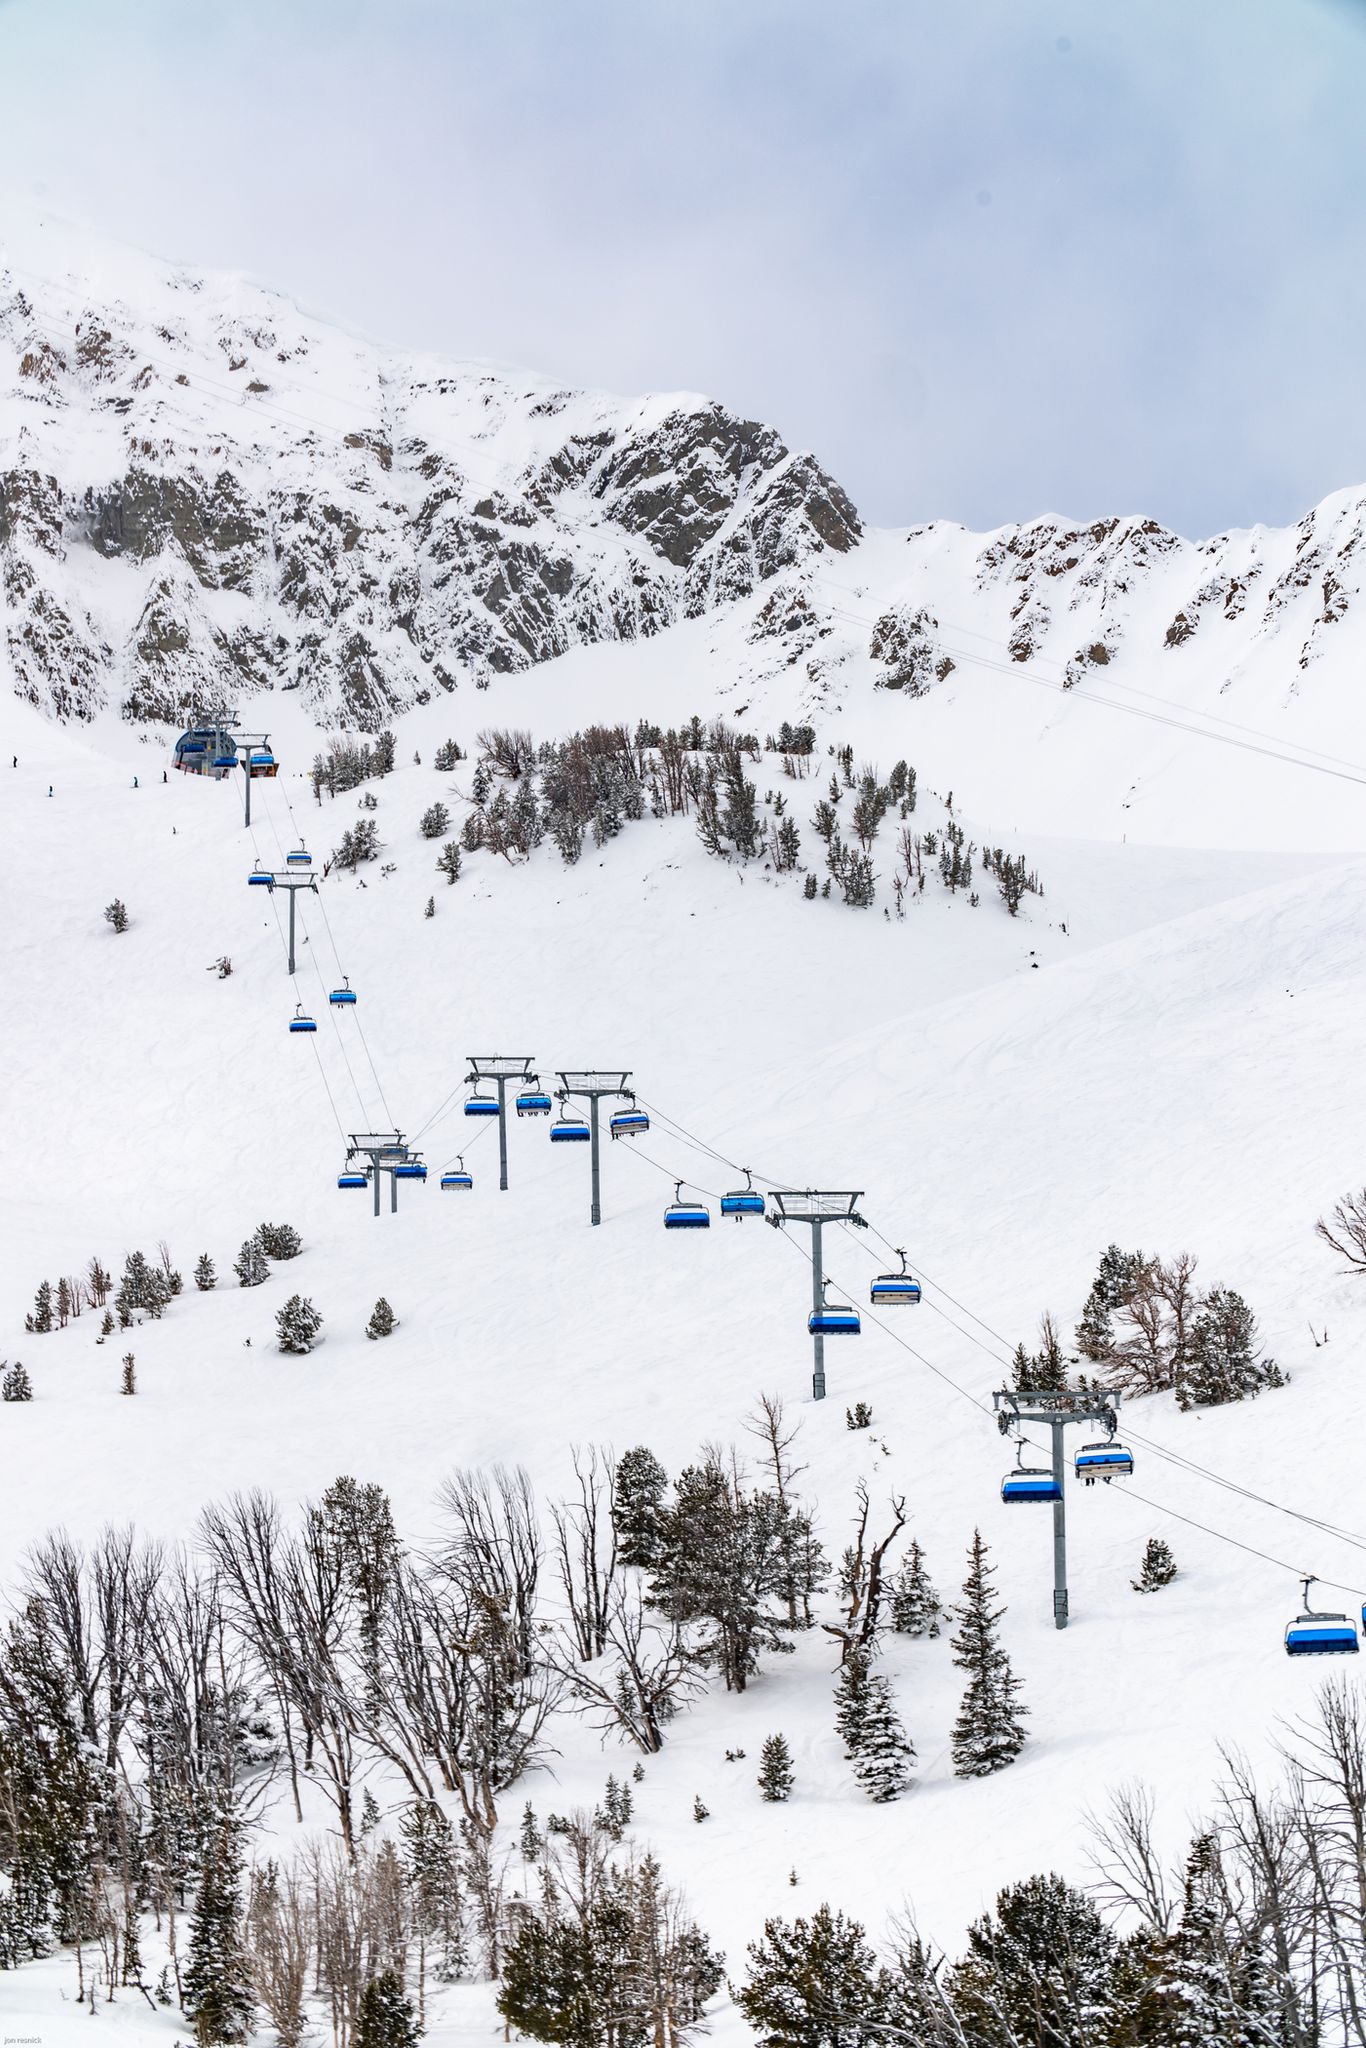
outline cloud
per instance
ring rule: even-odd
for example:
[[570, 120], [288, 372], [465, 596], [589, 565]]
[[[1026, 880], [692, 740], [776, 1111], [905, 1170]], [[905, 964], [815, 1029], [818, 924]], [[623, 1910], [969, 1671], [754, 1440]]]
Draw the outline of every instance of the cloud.
[[91, 0], [15, 0], [0, 13], [0, 179], [44, 183], [54, 206], [163, 254], [247, 271], [368, 332], [405, 345], [527, 362], [561, 379], [618, 389], [705, 388], [817, 450], [871, 518], [894, 523], [945, 515], [986, 526], [1052, 508], [1083, 517], [1140, 508], [1190, 532], [1294, 515], [1331, 487], [1366, 476], [1366, 413], [1357, 395], [1366, 259], [1361, 12], [1316, 0], [1290, 11], [1276, 0], [1148, 0], [1143, 9], [1096, 9], [1093, 0], [842, 0], [651, 0], [534, 0], [492, 9], [455, 0], [247, 0], [217, 13], [160, 0], [113, 13]]

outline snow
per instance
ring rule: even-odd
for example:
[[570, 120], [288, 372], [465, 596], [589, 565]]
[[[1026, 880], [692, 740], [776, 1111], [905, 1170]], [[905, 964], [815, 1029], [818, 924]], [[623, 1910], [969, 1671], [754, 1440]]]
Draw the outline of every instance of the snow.
[[[751, 603], [634, 645], [583, 646], [530, 674], [413, 711], [398, 722], [398, 768], [372, 787], [389, 874], [331, 875], [302, 905], [300, 993], [320, 1017], [317, 1043], [295, 1039], [274, 907], [244, 877], [305, 835], [319, 863], [358, 814], [356, 793], [315, 806], [305, 775], [319, 738], [296, 702], [268, 701], [281, 781], [253, 787], [254, 834], [242, 830], [239, 790], [170, 775], [165, 732], [61, 728], [0, 697], [0, 779], [7, 827], [4, 1351], [29, 1365], [35, 1401], [1, 1408], [0, 1570], [12, 1590], [27, 1546], [55, 1523], [84, 1538], [126, 1518], [164, 1542], [191, 1542], [203, 1504], [260, 1485], [293, 1511], [344, 1471], [387, 1488], [405, 1534], [431, 1534], [439, 1483], [455, 1466], [525, 1463], [543, 1499], [566, 1489], [572, 1445], [648, 1443], [673, 1473], [707, 1441], [740, 1444], [761, 1390], [787, 1401], [828, 1551], [838, 1556], [861, 1477], [879, 1510], [901, 1491], [941, 1596], [955, 1596], [973, 1527], [990, 1542], [1031, 1731], [1019, 1763], [993, 1780], [956, 1781], [946, 1747], [959, 1689], [946, 1642], [889, 1641], [884, 1663], [919, 1755], [913, 1791], [885, 1808], [858, 1795], [833, 1734], [831, 1639], [816, 1630], [737, 1697], [709, 1692], [647, 1763], [634, 1821], [739, 1975], [764, 1918], [831, 1901], [881, 1930], [904, 1907], [950, 1950], [1002, 1882], [1051, 1867], [1086, 1877], [1085, 1814], [1124, 1778], [1151, 1781], [1171, 1848], [1208, 1798], [1223, 1744], [1263, 1762], [1319, 1677], [1280, 1652], [1300, 1568], [1343, 1582], [1349, 1610], [1366, 1584], [1362, 1545], [1286, 1517], [1272, 1502], [1351, 1528], [1361, 1519], [1355, 1361], [1366, 1328], [1359, 1288], [1313, 1235], [1314, 1219], [1360, 1180], [1363, 836], [1354, 786], [967, 666], [916, 704], [872, 693], [866, 656], [851, 653], [823, 695], [797, 672], [749, 673]], [[430, 767], [437, 742], [506, 720], [548, 737], [599, 718], [675, 718], [717, 707], [759, 733], [812, 708], [822, 723], [815, 775], [794, 785], [768, 756], [756, 779], [793, 800], [805, 843], [833, 744], [920, 769], [923, 822], [940, 822], [947, 793], [973, 839], [1026, 850], [1046, 889], [1014, 922], [991, 893], [976, 910], [931, 888], [904, 919], [802, 900], [798, 882], [709, 860], [686, 823], [642, 821], [570, 870], [547, 845], [523, 868], [475, 854], [449, 889], [416, 822], [433, 797], [469, 784]], [[1292, 1383], [1243, 1408], [1184, 1417], [1163, 1397], [1126, 1409], [1138, 1462], [1133, 1487], [1068, 1488], [1073, 1626], [1052, 1628], [1049, 1521], [998, 1501], [1007, 1454], [988, 1411], [1010, 1350], [1049, 1308], [1069, 1330], [1107, 1243], [1200, 1255], [1200, 1278], [1244, 1292]], [[805, 1239], [748, 1222], [665, 1237], [660, 1216], [675, 1176], [713, 1201], [746, 1164], [774, 1181], [862, 1188], [862, 1211], [926, 1280], [923, 1307], [868, 1316], [860, 1340], [827, 1347], [830, 1399], [810, 1402]], [[545, 1076], [572, 1062], [627, 1066], [655, 1125], [644, 1140], [604, 1146], [604, 1227], [590, 1231], [584, 1153], [548, 1145], [544, 1121], [512, 1126], [510, 1191], [497, 1192], [494, 1138], [458, 1113], [471, 1050], [529, 1052]], [[1139, 688], [1347, 757], [1366, 755], [1360, 693], [1320, 669], [1296, 697], [1255, 649], [1232, 695], [1179, 655], [1130, 674]], [[94, 1316], [44, 1338], [21, 1331], [36, 1283], [165, 1239], [188, 1283], [163, 1320], [97, 1346]], [[550, 1763], [506, 1796], [505, 1817], [590, 1804], [635, 1758], [563, 1719]], [[335, 1189], [344, 1132], [397, 1119], [434, 1169], [389, 1215]], [[31, 2029], [60, 2048], [73, 2021], [69, 1961], [0, 1977], [6, 2039]], [[907, 537], [877, 536], [814, 577], [871, 617]], [[296, 1223], [307, 1249], [255, 1291], [231, 1283], [236, 1248], [263, 1217]], [[323, 1342], [306, 1358], [276, 1352], [274, 1311], [297, 1290], [324, 1312]], [[829, 1232], [833, 1288], [860, 1302], [886, 1244]], [[492, 2036], [488, 1987], [465, 1986], [439, 2007], [438, 2042]], [[754, 1783], [763, 1737], [780, 1729], [793, 1747], [792, 1803], [764, 1805]], [[108, 2014], [128, 2048], [184, 2030], [127, 1995]], [[1151, 1534], [1171, 1542], [1181, 1576], [1143, 1600], [1129, 1586]], [[959, 627], [999, 636], [1004, 615], [964, 591]], [[475, 1194], [441, 1196], [436, 1171], [464, 1152]], [[323, 1010], [338, 971], [360, 992], [356, 1020]], [[1246, 1498], [1158, 1455], [1164, 1447], [1268, 1498]], [[380, 1345], [362, 1333], [381, 1292], [401, 1323]], [[199, 1296], [188, 1275], [207, 1248], [221, 1283]], [[121, 1351], [137, 1355], [138, 1397], [117, 1394]], [[100, 913], [117, 893], [133, 922], [116, 938]], [[872, 1404], [871, 1432], [845, 1428], [854, 1399]], [[746, 2038], [722, 1999], [716, 2040]]]

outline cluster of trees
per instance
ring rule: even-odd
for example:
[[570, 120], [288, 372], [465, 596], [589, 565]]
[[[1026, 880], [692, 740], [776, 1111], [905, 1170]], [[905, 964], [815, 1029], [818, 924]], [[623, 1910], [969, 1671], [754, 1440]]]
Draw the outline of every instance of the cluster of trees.
[[1261, 1348], [1253, 1312], [1238, 1293], [1220, 1286], [1201, 1291], [1195, 1284], [1196, 1258], [1185, 1252], [1167, 1260], [1110, 1246], [1103, 1256], [1075, 1333], [1078, 1354], [1108, 1382], [1134, 1394], [1173, 1390], [1182, 1409], [1221, 1405], [1254, 1397], [1264, 1389], [1285, 1385], [1286, 1374]]
[[378, 858], [380, 847], [377, 825], [373, 818], [362, 818], [344, 831], [340, 842], [330, 855], [330, 864], [353, 870], [359, 866]]
[[[1187, 1252], [1166, 1260], [1110, 1245], [1103, 1255], [1075, 1331], [1075, 1352], [1068, 1356], [1052, 1314], [1042, 1317], [1038, 1350], [1017, 1345], [1012, 1370], [1014, 1388], [1027, 1393], [1100, 1383], [1134, 1395], [1173, 1390], [1182, 1409], [1214, 1406], [1256, 1397], [1262, 1390], [1286, 1385], [1286, 1374], [1262, 1349], [1253, 1312], [1238, 1293], [1220, 1286], [1201, 1291], [1194, 1282], [1197, 1260]], [[1072, 1370], [1082, 1364], [1088, 1369], [1073, 1380]]]
[[1087, 1893], [1051, 1872], [1008, 1886], [968, 1932], [965, 1951], [955, 1962], [931, 1953], [909, 1924], [898, 1927], [892, 1953], [880, 1957], [857, 1922], [823, 1905], [808, 1919], [771, 1919], [748, 1953], [749, 1973], [734, 1995], [765, 2048], [867, 2048], [892, 2040], [917, 2048], [1302, 2048], [1366, 2042], [1366, 1943], [1360, 1905], [1366, 1894], [1366, 1717], [1356, 1688], [1333, 1683], [1286, 1745], [1286, 1772], [1280, 1785], [1261, 1786], [1244, 1759], [1225, 1753], [1225, 1779], [1180, 1865], [1169, 1871], [1154, 1843], [1152, 1798], [1140, 1787], [1121, 1790], [1092, 1830], [1098, 1883]]
[[123, 1272], [117, 1284], [97, 1256], [91, 1259], [83, 1276], [62, 1276], [55, 1284], [43, 1279], [36, 1290], [33, 1309], [25, 1318], [26, 1331], [43, 1335], [64, 1327], [88, 1309], [103, 1311], [102, 1334], [110, 1334], [116, 1326], [128, 1329], [136, 1317], [159, 1318], [171, 1300], [183, 1291], [183, 1279], [164, 1241], [159, 1244], [155, 1261], [139, 1250], [127, 1253]]
[[269, 1262], [289, 1260], [299, 1255], [303, 1248], [301, 1237], [293, 1225], [262, 1223], [243, 1243], [233, 1269], [241, 1287], [251, 1287], [262, 1284], [269, 1276]]
[[380, 731], [372, 745], [364, 741], [341, 738], [331, 740], [326, 751], [316, 756], [310, 773], [314, 795], [320, 802], [323, 789], [332, 797], [349, 790], [374, 777], [381, 777], [394, 770], [396, 755], [396, 737], [390, 729]]

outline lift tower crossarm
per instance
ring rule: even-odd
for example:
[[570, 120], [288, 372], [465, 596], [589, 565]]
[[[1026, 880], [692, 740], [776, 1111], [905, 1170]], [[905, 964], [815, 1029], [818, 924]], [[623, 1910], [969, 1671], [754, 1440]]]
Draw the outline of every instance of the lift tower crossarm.
[[[822, 1259], [822, 1230], [827, 1222], [859, 1222], [856, 1205], [863, 1191], [807, 1190], [775, 1191], [770, 1197], [776, 1211], [774, 1224], [799, 1223], [810, 1227], [812, 1235], [813, 1312], [818, 1315], [823, 1307], [825, 1282]], [[818, 1331], [813, 1334], [814, 1356], [812, 1390], [813, 1400], [825, 1399], [824, 1336]]]
[[377, 1218], [381, 1211], [381, 1175], [386, 1172], [390, 1173], [391, 1196], [391, 1213], [395, 1213], [397, 1206], [397, 1178], [395, 1169], [415, 1156], [400, 1132], [365, 1132], [348, 1134], [347, 1162], [359, 1156], [367, 1157], [374, 1190], [374, 1213]]
[[1052, 1471], [1058, 1494], [1053, 1504], [1054, 1558], [1054, 1610], [1055, 1628], [1066, 1629], [1069, 1619], [1069, 1596], [1067, 1579], [1064, 1430], [1069, 1424], [1086, 1423], [1102, 1427], [1110, 1438], [1115, 1434], [1122, 1395], [1118, 1390], [1091, 1388], [1084, 1392], [1068, 1389], [1027, 1391], [1003, 1390], [992, 1393], [1000, 1432], [1007, 1436], [1026, 1422], [1049, 1426], [1052, 1433]]

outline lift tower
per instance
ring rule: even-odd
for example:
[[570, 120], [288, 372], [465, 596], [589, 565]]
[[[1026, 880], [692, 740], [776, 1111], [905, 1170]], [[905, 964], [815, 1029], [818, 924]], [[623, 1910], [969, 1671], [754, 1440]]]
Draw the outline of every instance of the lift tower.
[[530, 1056], [469, 1056], [468, 1084], [477, 1087], [482, 1081], [496, 1082], [499, 1128], [500, 1190], [506, 1191], [508, 1186], [507, 1128], [505, 1092], [509, 1079], [525, 1087], [536, 1081]]
[[1118, 1422], [1118, 1410], [1122, 1397], [1120, 1391], [1092, 1388], [1083, 1393], [1066, 1389], [1030, 1392], [996, 1391], [992, 1397], [1002, 1435], [1011, 1435], [1024, 1423], [1046, 1424], [1052, 1431], [1052, 1468], [1057, 1495], [1053, 1503], [1054, 1588], [1053, 1603], [1056, 1629], [1068, 1627], [1069, 1609], [1066, 1550], [1065, 1469], [1064, 1431], [1069, 1424], [1086, 1423], [1103, 1428], [1108, 1438], [1114, 1436]]
[[557, 1073], [560, 1084], [559, 1097], [563, 1101], [575, 1096], [585, 1098], [590, 1102], [591, 1158], [591, 1199], [590, 1222], [595, 1226], [601, 1223], [599, 1103], [603, 1097], [614, 1098], [629, 1095], [630, 1070], [565, 1070]]
[[346, 1155], [347, 1162], [363, 1156], [369, 1161], [367, 1173], [373, 1184], [375, 1217], [381, 1214], [381, 1175], [386, 1172], [390, 1174], [391, 1194], [390, 1213], [397, 1213], [397, 1166], [415, 1162], [417, 1156], [404, 1141], [402, 1132], [350, 1134]]
[[[822, 1232], [825, 1224], [843, 1222], [862, 1223], [855, 1206], [863, 1191], [808, 1191], [776, 1191], [769, 1197], [777, 1212], [770, 1220], [778, 1228], [788, 1223], [804, 1224], [812, 1230], [813, 1313], [819, 1314], [824, 1304], [824, 1276], [822, 1258]], [[818, 1332], [813, 1334], [814, 1355], [812, 1398], [817, 1401], [825, 1399], [824, 1336]]]

